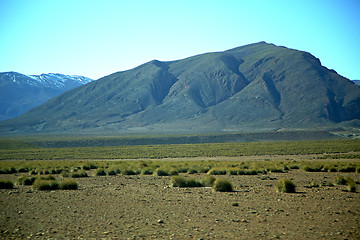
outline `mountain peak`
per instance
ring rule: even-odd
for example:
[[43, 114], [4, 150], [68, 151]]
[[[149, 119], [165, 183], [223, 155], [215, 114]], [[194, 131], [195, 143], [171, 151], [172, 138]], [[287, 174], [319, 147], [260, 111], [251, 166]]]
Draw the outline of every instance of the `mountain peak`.
[[5, 72], [0, 74], [0, 120], [3, 120], [15, 117], [22, 114], [31, 109], [42, 104], [48, 100], [66, 91], [93, 81], [94, 80], [81, 76], [73, 76], [54, 73], [37, 75], [26, 75], [15, 72]]

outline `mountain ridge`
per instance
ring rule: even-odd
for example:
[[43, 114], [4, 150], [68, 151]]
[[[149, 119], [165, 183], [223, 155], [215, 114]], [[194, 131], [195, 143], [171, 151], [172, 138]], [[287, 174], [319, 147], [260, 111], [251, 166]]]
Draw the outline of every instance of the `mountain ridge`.
[[0, 120], [4, 120], [18, 116], [56, 96], [66, 91], [71, 89], [93, 81], [92, 79], [86, 77], [75, 75], [66, 75], [57, 73], [53, 73], [37, 75], [26, 75], [15, 72], [2, 72], [0, 75]]
[[287, 129], [303, 129], [329, 127], [336, 127], [342, 125], [358, 125], [360, 116], [360, 88], [347, 79], [321, 65], [321, 61], [309, 53], [263, 42], [259, 42], [221, 52], [205, 53], [180, 60], [163, 62], [155, 60], [143, 64], [133, 69], [114, 73], [81, 87], [70, 90], [22, 116], [0, 124], [0, 131], [15, 132], [64, 132], [68, 131], [93, 133], [100, 132], [119, 132], [182, 133], [262, 130]]

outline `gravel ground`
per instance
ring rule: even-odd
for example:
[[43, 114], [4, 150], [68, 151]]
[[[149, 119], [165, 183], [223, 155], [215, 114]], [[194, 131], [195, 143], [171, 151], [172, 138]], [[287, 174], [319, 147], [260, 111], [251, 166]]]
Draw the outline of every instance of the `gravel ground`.
[[[221, 176], [232, 181], [235, 191], [226, 193], [214, 192], [209, 188], [181, 188], [169, 187], [170, 177], [144, 176], [94, 176], [78, 179], [79, 190], [36, 191], [27, 186], [19, 186], [11, 190], [0, 190], [0, 239], [7, 239], [360, 239], [360, 185], [357, 184], [357, 193], [345, 192], [346, 186], [329, 186], [338, 173], [316, 173], [293, 170], [287, 173], [269, 173], [265, 175], [245, 176]], [[278, 193], [275, 188], [278, 180], [285, 177], [292, 179], [297, 186], [296, 193]], [[359, 184], [360, 173], [344, 173], [340, 175], [352, 177]], [[321, 187], [305, 188], [313, 181], [319, 183]], [[0, 178], [10, 178], [14, 180], [20, 175], [0, 175]], [[201, 178], [206, 174], [193, 174], [192, 177]]]

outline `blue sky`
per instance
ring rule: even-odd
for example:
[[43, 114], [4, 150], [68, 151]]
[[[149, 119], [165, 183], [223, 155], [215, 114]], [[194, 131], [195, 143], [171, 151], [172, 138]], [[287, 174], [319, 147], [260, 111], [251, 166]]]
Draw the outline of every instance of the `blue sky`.
[[256, 42], [263, 41], [309, 52], [320, 59], [323, 65], [350, 79], [360, 79], [360, 0], [354, 0], [250, 0], [189, 0], [147, 0], [101, 0], [97, 1], [85, 0], [0, 0], [0, 72], [14, 71], [26, 74], [57, 73], [82, 75], [96, 79], [115, 72], [130, 69], [148, 61], [155, 59], [164, 61], [175, 60], [206, 52], [221, 51]]

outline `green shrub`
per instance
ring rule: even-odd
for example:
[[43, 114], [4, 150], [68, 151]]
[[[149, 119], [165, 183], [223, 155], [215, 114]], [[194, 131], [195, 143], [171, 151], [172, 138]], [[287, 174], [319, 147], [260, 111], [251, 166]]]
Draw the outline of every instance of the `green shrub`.
[[86, 173], [83, 169], [82, 171], [77, 172], [73, 172], [71, 175], [72, 178], [79, 178], [88, 177], [87, 171]]
[[24, 173], [29, 172], [29, 169], [27, 168], [22, 167], [18, 169], [19, 174], [20, 173]]
[[219, 178], [217, 179], [216, 179], [212, 187], [213, 189], [213, 191], [220, 192], [231, 192], [233, 191], [233, 187], [230, 181], [226, 179]]
[[28, 177], [23, 175], [19, 177], [18, 176], [17, 183], [20, 185], [32, 185], [36, 178], [37, 177]]
[[153, 174], [153, 170], [148, 168], [147, 169], [143, 169], [141, 173], [141, 174], [146, 175], [152, 175]]
[[258, 173], [258, 171], [254, 170], [239, 170], [237, 174], [238, 175], [257, 175]]
[[188, 174], [194, 174], [198, 173], [198, 170], [193, 168], [192, 169], [188, 169], [187, 173], [188, 171]]
[[169, 176], [170, 175], [169, 172], [163, 169], [156, 169], [154, 173], [154, 175], [159, 176]]
[[169, 172], [170, 177], [171, 176], [175, 176], [179, 175], [179, 172], [177, 170], [173, 169], [172, 168]]
[[55, 180], [45, 180], [38, 178], [37, 178], [32, 185], [33, 189], [40, 190], [55, 190], [59, 189], [59, 183]]
[[134, 170], [130, 169], [126, 169], [121, 173], [124, 175], [137, 175], [138, 173]]
[[227, 171], [224, 169], [212, 169], [210, 170], [209, 170], [208, 174], [213, 175], [226, 175]]
[[92, 163], [91, 164], [87, 164], [82, 166], [82, 169], [85, 170], [97, 169], [98, 167], [98, 166]]
[[11, 180], [7, 179], [0, 179], [0, 189], [12, 189], [14, 186], [13, 182]]
[[339, 168], [338, 171], [339, 172], [355, 172], [356, 170], [356, 168], [352, 166], [343, 166]]
[[37, 179], [42, 180], [56, 180], [56, 178], [52, 175], [48, 175], [44, 176], [37, 176], [36, 180]]
[[103, 169], [98, 169], [96, 172], [96, 176], [106, 176], [106, 171]]
[[51, 169], [50, 172], [50, 174], [61, 174], [63, 170], [64, 169]]
[[170, 180], [170, 186], [175, 187], [200, 187], [202, 186], [201, 183], [196, 180], [192, 178], [188, 178], [181, 176], [172, 176]]
[[202, 186], [207, 187], [212, 187], [216, 179], [215, 177], [211, 176], [206, 176], [202, 178], [200, 182]]
[[78, 189], [78, 184], [75, 180], [71, 179], [67, 179], [63, 180], [60, 184], [59, 188], [65, 190], [73, 190]]
[[290, 193], [294, 193], [296, 188], [296, 186], [291, 180], [287, 179], [281, 179], [278, 183], [276, 187], [278, 192]]
[[90, 166], [88, 165], [83, 165], [82, 168], [84, 170], [88, 170], [86, 171], [91, 170]]
[[308, 166], [310, 165], [305, 165], [303, 168], [303, 170], [310, 172], [321, 172], [323, 168], [323, 166], [321, 165], [317, 165], [319, 166], [314, 165]]
[[116, 170], [112, 170], [114, 169], [110, 170], [109, 169], [108, 174], [110, 176], [116, 176], [117, 174]]

